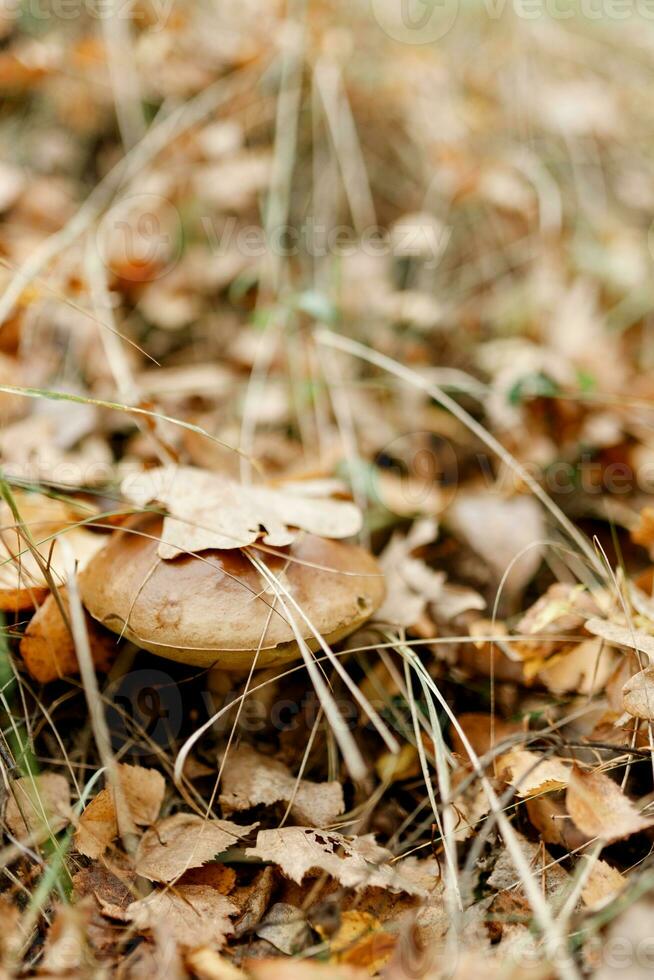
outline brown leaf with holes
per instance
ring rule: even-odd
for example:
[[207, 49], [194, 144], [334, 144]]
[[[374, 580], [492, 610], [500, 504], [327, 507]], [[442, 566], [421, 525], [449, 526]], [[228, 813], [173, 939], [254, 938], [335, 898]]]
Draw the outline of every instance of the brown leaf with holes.
[[[118, 778], [129, 816], [136, 826], [148, 826], [156, 821], [165, 793], [165, 781], [162, 775], [155, 770], [139, 766], [122, 764], [117, 766]], [[86, 857], [99, 858], [118, 834], [118, 818], [114, 791], [109, 785], [100, 791], [83, 812], [75, 836], [75, 844], [78, 851]]]
[[162, 820], [145, 833], [138, 846], [135, 858], [135, 866], [137, 873], [152, 881], [173, 882], [190, 869], [197, 868], [211, 861], [220, 853], [236, 845], [239, 841], [255, 828], [256, 824], [248, 826], [241, 826], [225, 820], [205, 819], [198, 815], [180, 812]]
[[644, 817], [629, 798], [622, 791], [617, 783], [601, 772], [587, 772], [575, 766], [572, 770], [566, 796], [566, 804], [569, 814], [577, 828], [590, 837], [599, 838], [608, 843], [621, 840], [646, 829], [654, 824], [654, 818]]
[[375, 886], [399, 892], [404, 891], [410, 894], [427, 894], [424, 885], [413, 876], [405, 875], [390, 864], [393, 854], [376, 843], [372, 835], [349, 838], [337, 833], [316, 831], [310, 828], [284, 827], [276, 830], [263, 830], [258, 833], [256, 846], [247, 849], [246, 854], [278, 865], [284, 874], [299, 884], [309, 872], [322, 870], [334, 877], [345, 886], [357, 889], [369, 886]]
[[278, 802], [291, 803], [290, 814], [297, 823], [308, 826], [322, 827], [333, 823], [344, 810], [343, 788], [340, 782], [317, 783], [302, 779], [298, 781], [282, 763], [261, 754], [249, 746], [244, 745], [229, 753], [223, 771], [220, 801], [225, 813], [244, 810], [260, 804], [269, 806]]

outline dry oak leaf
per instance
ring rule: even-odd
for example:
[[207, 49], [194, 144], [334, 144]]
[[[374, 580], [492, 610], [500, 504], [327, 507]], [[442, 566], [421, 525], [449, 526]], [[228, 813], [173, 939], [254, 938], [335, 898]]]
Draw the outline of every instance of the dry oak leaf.
[[254, 829], [257, 825], [241, 826], [225, 820], [205, 819], [198, 815], [189, 813], [177, 813], [158, 822], [143, 835], [136, 852], [135, 864], [136, 872], [152, 881], [169, 882], [176, 880], [188, 870], [199, 867], [214, 859], [216, 855], [235, 845], [240, 838], [245, 836]]
[[[117, 772], [128, 815], [132, 822], [138, 826], [147, 826], [154, 823], [159, 813], [165, 793], [165, 781], [162, 775], [156, 770], [144, 767], [122, 764], [117, 766]], [[96, 795], [82, 813], [75, 836], [76, 849], [83, 855], [92, 858], [99, 858], [117, 835], [119, 830], [115, 796], [111, 786], [107, 786]]]
[[125, 911], [125, 918], [132, 923], [138, 931], [145, 932], [155, 928], [163, 930], [179, 945], [185, 948], [193, 948], [206, 945], [223, 946], [227, 936], [234, 932], [230, 917], [237, 913], [237, 908], [228, 898], [208, 885], [181, 885], [174, 888], [153, 892], [145, 898], [131, 903]]
[[256, 846], [247, 849], [246, 854], [277, 865], [285, 875], [300, 884], [307, 873], [315, 870], [327, 872], [344, 886], [359, 889], [370, 886], [417, 895], [424, 895], [428, 892], [419, 876], [406, 874], [390, 865], [392, 856], [391, 852], [377, 844], [372, 835], [350, 838], [337, 833], [318, 831], [310, 828], [294, 827], [258, 831]]
[[284, 764], [261, 754], [251, 747], [243, 745], [228, 755], [224, 766], [220, 802], [225, 813], [244, 810], [260, 804], [268, 806], [280, 801], [291, 802], [290, 814], [297, 823], [306, 826], [323, 827], [332, 823], [345, 809], [342, 785], [337, 781], [318, 783], [307, 780], [297, 780]]
[[11, 794], [8, 799], [5, 812], [5, 821], [9, 830], [14, 837], [21, 841], [29, 840], [33, 843], [40, 843], [67, 825], [71, 820], [70, 789], [67, 777], [57, 773], [47, 772], [33, 777], [23, 777], [16, 780], [11, 784]]
[[649, 827], [654, 823], [654, 819], [642, 816], [634, 804], [613, 780], [601, 772], [586, 772], [575, 766], [571, 772], [566, 795], [566, 804], [568, 812], [577, 828], [591, 838], [600, 838], [608, 843], [624, 839]]
[[361, 511], [352, 503], [299, 494], [295, 486], [278, 490], [265, 487], [245, 486], [200, 468], [167, 466], [128, 476], [122, 483], [122, 493], [136, 506], [143, 507], [156, 501], [167, 509], [158, 551], [161, 558], [170, 559], [184, 553], [192, 553], [209, 549], [231, 549], [250, 545], [260, 537], [261, 527], [265, 528], [264, 543], [276, 547], [283, 547], [292, 543], [297, 534], [288, 528], [299, 528], [319, 536], [330, 538], [347, 538], [359, 532], [362, 522]]
[[571, 769], [559, 757], [545, 757], [521, 748], [514, 748], [497, 759], [496, 766], [497, 770], [507, 782], [515, 787], [517, 796], [522, 798], [542, 793], [563, 789], [568, 785]]
[[633, 675], [624, 685], [622, 689], [622, 699], [624, 710], [634, 717], [649, 720], [654, 719], [654, 667], [649, 667]]
[[603, 860], [597, 860], [593, 865], [582, 892], [582, 900], [587, 907], [593, 910], [603, 907], [620, 893], [627, 886], [627, 879], [616, 869]]

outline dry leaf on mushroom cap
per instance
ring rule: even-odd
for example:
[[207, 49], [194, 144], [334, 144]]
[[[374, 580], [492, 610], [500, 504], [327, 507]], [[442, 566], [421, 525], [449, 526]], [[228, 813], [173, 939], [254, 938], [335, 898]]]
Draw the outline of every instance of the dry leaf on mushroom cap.
[[326, 538], [345, 538], [355, 535], [361, 528], [362, 519], [359, 509], [349, 502], [303, 496], [285, 489], [277, 490], [256, 486], [244, 486], [213, 473], [192, 467], [161, 467], [141, 474], [128, 476], [122, 486], [123, 494], [137, 506], [143, 507], [155, 501], [165, 506], [167, 510], [158, 552], [161, 558], [170, 559], [184, 553], [213, 549], [230, 549], [244, 547], [255, 542], [260, 536], [260, 525], [267, 529], [262, 541], [270, 546], [283, 547], [292, 543], [297, 534], [288, 528], [295, 527]]
[[259, 753], [250, 746], [243, 745], [229, 752], [223, 768], [220, 801], [224, 813], [244, 810], [260, 804], [271, 805], [279, 801], [292, 802], [290, 816], [301, 825], [320, 827], [332, 824], [345, 809], [342, 784], [337, 781], [318, 783], [303, 779], [297, 780], [283, 763]]
[[[205, 555], [182, 555], [175, 561], [161, 561], [157, 555], [163, 519], [150, 512], [133, 520], [128, 528], [117, 531], [79, 577], [81, 597], [90, 614], [113, 631], [134, 640], [142, 648], [171, 659], [200, 666], [224, 666], [230, 669], [249, 669], [255, 659], [258, 667], [280, 664], [301, 656], [296, 629], [312, 650], [319, 645], [316, 632], [328, 643], [336, 643], [368, 619], [381, 602], [385, 591], [383, 576], [373, 556], [357, 545], [302, 532], [284, 555], [264, 555], [258, 568], [239, 548], [213, 552]], [[280, 588], [280, 575], [291, 598], [288, 614], [282, 600], [276, 603], [273, 585]], [[298, 607], [302, 612], [295, 625], [290, 619]]]

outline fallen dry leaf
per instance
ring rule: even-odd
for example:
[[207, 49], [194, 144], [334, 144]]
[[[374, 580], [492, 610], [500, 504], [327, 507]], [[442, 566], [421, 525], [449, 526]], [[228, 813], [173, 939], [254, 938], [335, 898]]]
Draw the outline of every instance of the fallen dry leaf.
[[326, 538], [347, 538], [357, 533], [361, 526], [361, 514], [357, 507], [351, 503], [316, 497], [303, 496], [288, 489], [276, 490], [264, 487], [244, 486], [207, 471], [190, 467], [161, 467], [126, 479], [122, 486], [123, 494], [139, 508], [156, 501], [165, 506], [169, 516], [165, 517], [158, 554], [166, 560], [183, 553], [214, 549], [230, 549], [250, 545], [260, 537], [260, 525], [265, 528], [264, 543], [277, 547], [288, 546], [297, 536], [289, 527], [298, 528]]
[[106, 542], [103, 537], [77, 525], [81, 518], [89, 516], [90, 510], [79, 510], [66, 502], [35, 493], [15, 492], [14, 499], [18, 519], [5, 501], [0, 504], [0, 609], [13, 612], [33, 608], [45, 601], [49, 591], [49, 581], [43, 569], [47, 569], [51, 579], [60, 587], [65, 583], [64, 562], [58, 535], [64, 534], [79, 566], [83, 566]]
[[529, 635], [535, 639], [515, 642], [511, 644], [511, 649], [524, 660], [546, 658], [575, 638], [574, 634], [578, 634], [587, 620], [598, 615], [600, 610], [594, 598], [581, 586], [577, 586], [566, 583], [554, 583], [525, 613], [516, 625], [515, 630], [517, 634]]
[[562, 789], [568, 785], [571, 769], [559, 757], [545, 757], [521, 748], [515, 748], [496, 759], [496, 770], [509, 783], [514, 786], [518, 797], [525, 797]]
[[78, 976], [91, 966], [91, 959], [88, 953], [86, 938], [88, 925], [92, 912], [92, 908], [84, 904], [73, 905], [63, 905], [57, 908], [56, 915], [47, 935], [42, 958], [39, 965], [39, 974], [65, 977]]
[[633, 649], [650, 657], [654, 657], [654, 636], [644, 632], [606, 620], [592, 618], [585, 623], [585, 628], [591, 633], [602, 638], [608, 643]]
[[357, 889], [372, 886], [419, 895], [427, 893], [424, 884], [404, 874], [390, 865], [391, 853], [384, 848], [376, 844], [372, 835], [348, 838], [340, 834], [298, 827], [285, 827], [275, 830], [263, 830], [258, 833], [256, 846], [247, 849], [246, 854], [278, 865], [284, 874], [299, 884], [311, 870], [321, 870], [327, 872], [345, 886]]
[[345, 963], [366, 969], [370, 974], [377, 974], [390, 958], [398, 941], [398, 936], [385, 931], [380, 920], [369, 912], [353, 909], [342, 912], [339, 928], [330, 938], [330, 961], [336, 963]]
[[312, 934], [304, 913], [301, 908], [285, 903], [279, 902], [272, 906], [264, 919], [257, 927], [256, 934], [259, 938], [264, 939], [285, 955], [292, 956], [302, 951], [312, 944]]
[[622, 701], [624, 710], [634, 717], [647, 720], [654, 720], [654, 667], [648, 667], [632, 676], [624, 685], [622, 689]]
[[427, 518], [415, 522], [407, 534], [395, 533], [381, 555], [379, 561], [386, 578], [387, 592], [384, 602], [374, 617], [380, 621], [410, 627], [419, 620], [430, 600], [439, 597], [445, 581], [445, 572], [432, 570], [422, 560], [412, 557], [413, 551], [434, 541], [438, 534], [438, 526], [435, 520]]
[[456, 535], [461, 538], [489, 564], [498, 579], [506, 574], [505, 587], [512, 594], [518, 594], [534, 575], [540, 564], [544, 542], [547, 537], [545, 523], [541, 506], [533, 497], [523, 496], [503, 498], [498, 494], [485, 491], [457, 493], [447, 512], [447, 520]]
[[385, 574], [387, 589], [385, 601], [375, 614], [377, 621], [408, 627], [416, 625], [428, 608], [436, 619], [447, 623], [465, 611], [484, 609], [486, 604], [482, 596], [472, 589], [447, 582], [445, 573], [431, 568], [421, 559], [412, 556], [412, 552], [437, 539], [438, 525], [434, 519], [425, 518], [415, 522], [407, 535], [395, 533], [378, 560]]
[[[53, 595], [49, 595], [33, 616], [20, 642], [20, 653], [31, 676], [41, 683], [47, 683], [66, 676], [78, 674], [79, 669], [74, 642], [69, 628], [62, 616], [59, 605]], [[117, 656], [117, 645], [115, 636], [102, 628], [86, 613], [85, 622], [93, 662], [97, 670], [103, 672], [107, 671]], [[67, 589], [63, 587], [59, 591], [60, 600], [68, 613]]]
[[230, 917], [236, 914], [237, 908], [229, 899], [209, 886], [195, 885], [181, 885], [164, 891], [155, 891], [143, 899], [131, 903], [125, 911], [125, 917], [138, 931], [147, 932], [156, 929], [164, 930], [181, 948], [192, 948], [211, 944], [222, 947], [233, 930]]
[[559, 650], [537, 673], [537, 678], [553, 693], [560, 695], [567, 693], [576, 693], [586, 695], [592, 695], [603, 691], [619, 659], [619, 654], [597, 636]]
[[199, 980], [248, 980], [248, 975], [242, 970], [236, 966], [228, 959], [209, 947], [199, 947], [188, 952], [185, 958], [186, 965]]
[[627, 879], [616, 869], [604, 861], [597, 859], [594, 863], [582, 892], [582, 900], [587, 907], [593, 910], [599, 909], [609, 902], [627, 886]]
[[241, 886], [234, 891], [232, 898], [239, 908], [240, 914], [235, 926], [236, 937], [247, 936], [262, 919], [269, 905], [273, 890], [278, 877], [272, 866], [265, 866], [254, 878], [249, 884]]
[[21, 777], [11, 783], [11, 794], [8, 798], [4, 817], [11, 834], [21, 841], [29, 840], [32, 844], [44, 841], [53, 833], [57, 833], [69, 823], [72, 815], [70, 803], [70, 788], [67, 778], [61, 774], [49, 772], [31, 777]]
[[570, 851], [574, 851], [587, 843], [589, 838], [579, 830], [570, 819], [560, 794], [546, 794], [538, 796], [525, 799], [525, 805], [530, 822], [538, 832], [544, 843], [559, 845]]
[[204, 819], [198, 815], [189, 813], [177, 813], [158, 822], [145, 833], [138, 846], [135, 859], [135, 866], [138, 873], [152, 881], [169, 882], [176, 880], [188, 870], [199, 867], [212, 860], [221, 852], [235, 845], [239, 839], [247, 835], [257, 825], [241, 826], [224, 820]]
[[[490, 714], [479, 712], [463, 712], [457, 715], [457, 720], [477, 755], [483, 756], [496, 745], [522, 732], [523, 728], [519, 723], [507, 721], [498, 717], [493, 718]], [[462, 740], [456, 728], [451, 724], [449, 732], [450, 740], [453, 750], [465, 760], [468, 756]]]
[[[165, 790], [165, 781], [162, 775], [155, 770], [143, 767], [122, 764], [117, 767], [118, 777], [129, 816], [135, 825], [148, 826], [156, 820], [163, 801]], [[118, 819], [113, 789], [109, 785], [98, 793], [82, 813], [75, 836], [75, 844], [79, 853], [91, 858], [99, 858], [118, 834]]]
[[208, 863], [185, 872], [181, 880], [181, 884], [196, 884], [209, 885], [223, 894], [227, 895], [235, 888], [237, 876], [233, 868], [218, 862], [208, 862]]
[[305, 779], [298, 781], [282, 763], [261, 754], [249, 746], [244, 745], [229, 753], [223, 771], [220, 801], [224, 813], [239, 811], [261, 804], [268, 806], [281, 801], [285, 803], [292, 801], [290, 814], [296, 822], [305, 826], [323, 827], [334, 822], [345, 809], [342, 786], [339, 782], [317, 783]]
[[602, 772], [590, 772], [574, 767], [571, 773], [566, 795], [566, 804], [569, 814], [577, 828], [591, 838], [597, 837], [608, 843], [624, 839], [653, 825], [654, 818], [643, 817], [632, 801], [627, 798], [618, 785]]

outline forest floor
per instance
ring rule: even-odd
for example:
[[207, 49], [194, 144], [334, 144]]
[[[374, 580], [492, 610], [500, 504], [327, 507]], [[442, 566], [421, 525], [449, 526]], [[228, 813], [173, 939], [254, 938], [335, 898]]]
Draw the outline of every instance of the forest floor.
[[653, 39], [645, 5], [548, 11], [515, 3], [263, 2], [134, 0], [129, 6], [27, 2], [0, 10], [0, 712], [1, 803], [0, 976], [197, 978], [201, 980], [438, 980], [651, 977], [654, 874], [654, 420]]

